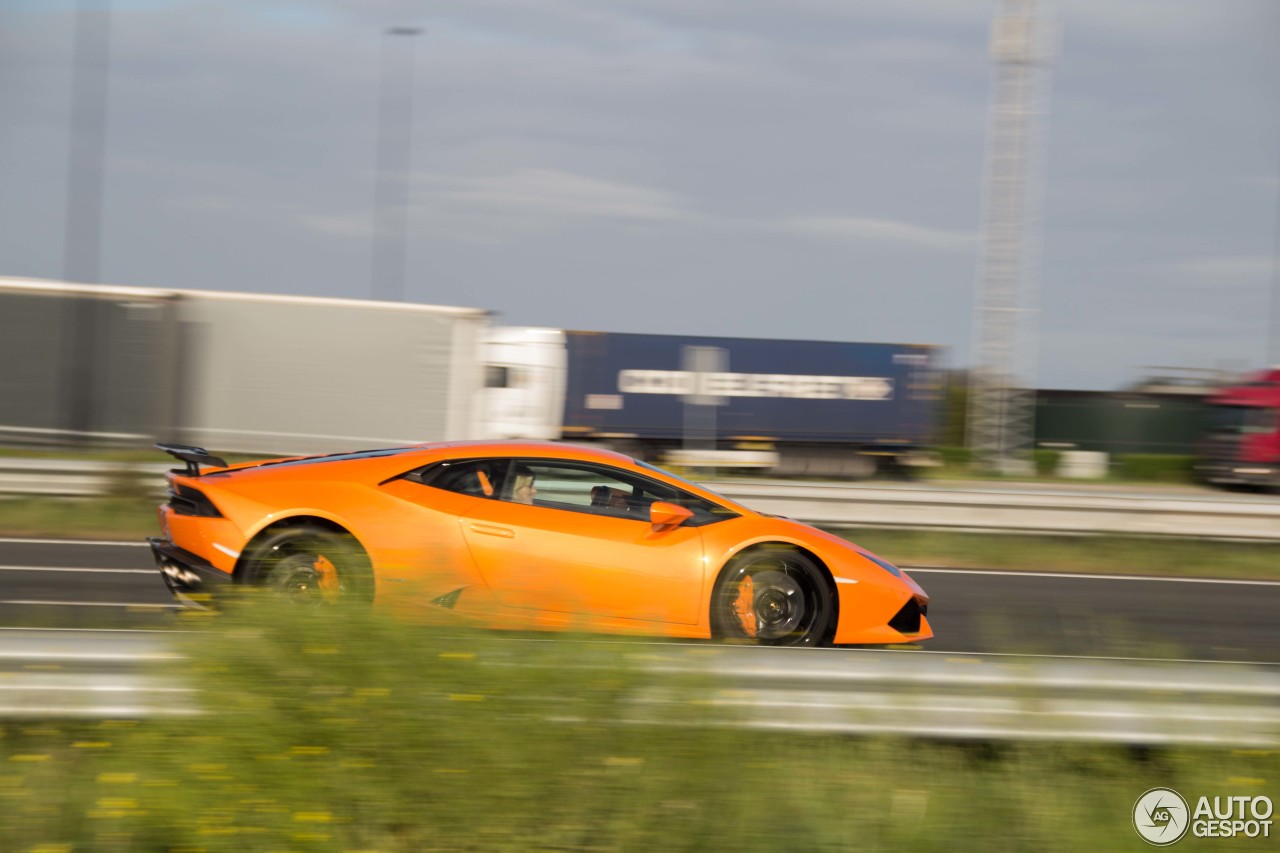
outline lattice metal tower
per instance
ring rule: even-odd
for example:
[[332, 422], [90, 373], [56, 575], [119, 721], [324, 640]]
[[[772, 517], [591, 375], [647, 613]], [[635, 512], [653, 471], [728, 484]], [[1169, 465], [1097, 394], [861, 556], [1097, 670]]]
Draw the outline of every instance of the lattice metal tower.
[[1040, 147], [1037, 143], [1047, 103], [1049, 64], [1056, 52], [1057, 30], [1051, 22], [1035, 17], [1034, 0], [1005, 0], [993, 24], [990, 51], [994, 63], [988, 137], [984, 208], [983, 247], [975, 312], [975, 342], [968, 411], [968, 445], [987, 469], [1013, 473], [1028, 468], [1034, 425], [1033, 377], [1036, 238], [1039, 230], [1038, 184], [1034, 179]]

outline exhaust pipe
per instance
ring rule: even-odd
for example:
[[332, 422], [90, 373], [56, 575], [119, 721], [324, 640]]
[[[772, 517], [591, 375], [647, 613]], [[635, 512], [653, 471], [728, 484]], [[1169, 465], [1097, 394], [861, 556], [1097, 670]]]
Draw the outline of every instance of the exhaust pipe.
[[184, 568], [167, 559], [160, 562], [160, 571], [171, 586], [179, 587], [187, 591], [196, 591], [201, 584], [201, 577], [196, 573]]

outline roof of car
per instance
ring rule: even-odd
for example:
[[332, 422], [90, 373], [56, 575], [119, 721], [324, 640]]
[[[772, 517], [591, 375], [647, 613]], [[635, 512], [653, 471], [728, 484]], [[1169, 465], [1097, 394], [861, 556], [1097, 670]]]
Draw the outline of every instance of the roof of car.
[[404, 458], [445, 459], [479, 457], [498, 457], [502, 458], [525, 456], [560, 459], [586, 460], [614, 464], [636, 464], [632, 458], [603, 448], [572, 445], [546, 441], [518, 440], [475, 440], [471, 441], [436, 442], [315, 455], [300, 456], [237, 464], [211, 474], [260, 472], [264, 473], [338, 463], [376, 462], [380, 460], [399, 460], [394, 467], [403, 467]]
[[475, 440], [471, 441], [435, 442], [321, 455], [292, 457], [233, 465], [223, 469], [206, 471], [194, 477], [175, 471], [168, 476], [181, 480], [195, 480], [232, 489], [232, 482], [260, 482], [264, 480], [291, 480], [338, 479], [380, 484], [437, 461], [485, 458], [531, 458], [569, 460], [625, 466], [652, 476], [664, 477], [683, 488], [746, 513], [752, 512], [739, 503], [666, 471], [655, 468], [626, 455], [600, 447], [531, 440]]
[[429, 443], [416, 446], [423, 450], [439, 450], [446, 449], [457, 452], [446, 455], [516, 456], [533, 455], [555, 458], [583, 458], [614, 462], [634, 462], [631, 457], [605, 448], [547, 441], [511, 439], [507, 440], [479, 440]]

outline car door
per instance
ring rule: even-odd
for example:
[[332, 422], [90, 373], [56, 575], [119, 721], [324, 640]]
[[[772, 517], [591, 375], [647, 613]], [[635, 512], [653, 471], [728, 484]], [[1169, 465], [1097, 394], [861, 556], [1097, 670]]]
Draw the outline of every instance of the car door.
[[[462, 518], [463, 532], [475, 563], [496, 597], [506, 606], [593, 616], [687, 624], [697, 623], [705, 575], [702, 538], [696, 523], [657, 530], [649, 521], [648, 505], [675, 490], [668, 485], [610, 466], [561, 460], [516, 459], [496, 500], [478, 501]], [[533, 483], [531, 503], [519, 503], [518, 497], [530, 498], [530, 477]]]

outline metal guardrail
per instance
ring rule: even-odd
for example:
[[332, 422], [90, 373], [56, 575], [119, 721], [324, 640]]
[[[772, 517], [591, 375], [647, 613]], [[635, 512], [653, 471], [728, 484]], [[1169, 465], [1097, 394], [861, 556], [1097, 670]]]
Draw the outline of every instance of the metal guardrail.
[[[1190, 537], [1208, 539], [1280, 541], [1280, 501], [1231, 495], [1092, 492], [1067, 489], [1055, 490], [912, 484], [864, 484], [727, 481], [705, 483], [711, 488], [754, 509], [825, 526], [926, 528], [961, 530], [995, 530], [1058, 534], [1101, 534]], [[139, 487], [163, 494], [163, 473], [173, 465], [162, 463], [139, 465], [47, 459], [0, 458], [0, 494], [86, 497], [103, 494], [132, 477]]]
[[0, 494], [65, 497], [92, 497], [107, 494], [114, 485], [132, 478], [145, 488], [154, 490], [158, 496], [164, 493], [163, 473], [175, 466], [166, 463], [143, 464], [35, 458], [0, 458]]
[[[1052, 740], [1154, 745], [1184, 744], [1263, 748], [1280, 747], [1280, 668], [1216, 663], [992, 656], [955, 656], [911, 651], [782, 649], [654, 643], [627, 649], [623, 656], [656, 677], [633, 698], [631, 721], [667, 724], [687, 720], [691, 704], [700, 707], [699, 721], [754, 729], [859, 735], [882, 734], [944, 740]], [[34, 630], [0, 632], [0, 716], [128, 718], [198, 714], [198, 692], [145, 672], [147, 664], [173, 659], [163, 632], [56, 632]]]
[[[884, 734], [944, 740], [1043, 740], [1102, 742], [1155, 746], [1172, 744], [1271, 747], [1280, 744], [1280, 669], [1208, 662], [1177, 662], [1007, 656], [968, 656], [909, 651], [748, 649], [708, 649], [695, 655], [676, 654], [651, 665], [663, 673], [696, 673], [705, 676], [712, 689], [694, 700], [724, 712], [727, 719], [749, 728], [847, 734]], [[690, 699], [660, 688], [641, 699], [660, 707]]]
[[0, 632], [0, 718], [62, 718], [125, 719], [197, 714], [194, 689], [167, 681], [145, 671], [148, 665], [178, 659], [156, 632], [113, 632], [7, 631]]
[[1280, 541], [1280, 501], [1263, 497], [1198, 494], [1125, 493], [1104, 491], [979, 488], [966, 486], [889, 484], [749, 483], [727, 481], [705, 485], [758, 511], [773, 513], [824, 526], [925, 528], [959, 530], [990, 530], [1072, 535], [1093, 534], [1188, 537], [1204, 539]]

